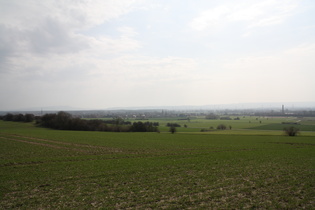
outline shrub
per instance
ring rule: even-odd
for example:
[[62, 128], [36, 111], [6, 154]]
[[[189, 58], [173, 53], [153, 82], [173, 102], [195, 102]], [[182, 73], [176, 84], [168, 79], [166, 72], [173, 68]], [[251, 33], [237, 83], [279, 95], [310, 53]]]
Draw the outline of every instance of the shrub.
[[226, 125], [222, 124], [221, 124], [217, 126], [217, 129], [220, 130], [226, 130], [227, 129]]
[[205, 119], [209, 119], [214, 120], [219, 118], [219, 116], [212, 113], [211, 113], [207, 115], [206, 115]]
[[156, 132], [158, 131], [158, 127], [153, 125], [157, 125], [155, 123], [149, 122], [144, 122], [144, 123], [140, 121], [138, 122], [134, 122], [131, 127], [130, 130], [130, 131], [135, 132]]
[[173, 134], [176, 132], [176, 127], [172, 126], [172, 128], [171, 126], [169, 131]]
[[232, 118], [228, 117], [221, 117], [220, 120], [232, 120]]
[[32, 122], [35, 118], [36, 117], [32, 114], [24, 114], [26, 115], [20, 114], [14, 114], [16, 115], [9, 113], [5, 114], [7, 115], [1, 117], [2, 120], [8, 121], [25, 122]]
[[295, 127], [291, 126], [292, 127], [286, 127], [283, 129], [285, 133], [285, 135], [290, 136], [297, 136], [295, 135], [299, 134], [299, 129]]
[[167, 125], [165, 126], [170, 127], [180, 127], [182, 126], [176, 123], [167, 123]]

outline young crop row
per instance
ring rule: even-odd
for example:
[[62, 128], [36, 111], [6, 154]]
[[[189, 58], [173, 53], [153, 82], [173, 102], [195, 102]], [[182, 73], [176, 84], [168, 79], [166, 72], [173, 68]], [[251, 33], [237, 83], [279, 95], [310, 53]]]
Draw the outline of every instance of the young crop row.
[[29, 124], [5, 122], [0, 123], [0, 209], [16, 209], [88, 209], [93, 208], [116, 209], [186, 209], [190, 208], [199, 209], [221, 209], [250, 208], [273, 209], [315, 209], [314, 202], [315, 165], [314, 161], [315, 143], [313, 137], [304, 136], [290, 137], [278, 135], [270, 135], [264, 136], [252, 134], [248, 135], [229, 135], [201, 134], [197, 132], [172, 134], [168, 133], [121, 133], [99, 132], [64, 131], [41, 128]]

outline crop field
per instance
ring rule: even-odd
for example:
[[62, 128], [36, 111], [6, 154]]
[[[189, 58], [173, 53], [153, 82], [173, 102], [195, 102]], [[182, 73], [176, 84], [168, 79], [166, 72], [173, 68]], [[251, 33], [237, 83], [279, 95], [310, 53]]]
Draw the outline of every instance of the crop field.
[[[125, 133], [53, 130], [37, 127], [31, 123], [8, 122], [0, 121], [0, 209], [89, 209], [93, 208], [108, 209], [239, 209], [243, 208], [278, 209], [315, 209], [315, 136], [313, 119], [299, 121], [301, 128], [301, 134], [295, 137], [284, 136], [282, 130], [286, 125], [281, 125], [283, 121], [294, 122], [298, 119], [244, 117], [239, 120], [217, 120], [193, 119], [189, 121], [166, 119], [149, 119], [160, 123], [160, 133]], [[232, 130], [200, 132], [201, 128], [215, 127], [221, 123], [232, 126]], [[175, 122], [182, 125], [186, 124], [187, 128], [182, 127], [177, 129], [177, 133], [171, 134], [165, 126], [167, 122]]]
[[[165, 119], [158, 118], [154, 119], [146, 120], [153, 122], [160, 122], [160, 131], [167, 131], [170, 129], [166, 127], [166, 124], [170, 122], [179, 124], [181, 127], [176, 129], [180, 132], [200, 132], [201, 129], [210, 129], [212, 127], [215, 131], [215, 129], [219, 124], [223, 124], [229, 127], [230, 125], [232, 129], [232, 133], [241, 129], [247, 129], [265, 131], [269, 130], [278, 131], [273, 133], [281, 135], [284, 127], [294, 126], [298, 128], [302, 131], [315, 131], [315, 118], [298, 119], [293, 117], [265, 117], [245, 116], [240, 118], [240, 120], [210, 120], [203, 118], [196, 118], [188, 120], [182, 120], [169, 118]], [[282, 124], [284, 122], [291, 123], [298, 122], [298, 125]], [[248, 132], [241, 132], [248, 135]], [[136, 122], [137, 120], [131, 120], [132, 122]], [[187, 124], [187, 128], [183, 127]], [[230, 117], [233, 119], [234, 117]]]

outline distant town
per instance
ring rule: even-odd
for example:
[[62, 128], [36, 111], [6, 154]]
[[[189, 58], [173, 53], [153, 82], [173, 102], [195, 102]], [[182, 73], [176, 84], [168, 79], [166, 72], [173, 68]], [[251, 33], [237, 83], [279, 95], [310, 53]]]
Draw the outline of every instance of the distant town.
[[187, 119], [187, 118], [207, 116], [212, 114], [222, 116], [251, 116], [286, 117], [315, 117], [315, 108], [305, 107], [295, 107], [287, 108], [284, 104], [279, 107], [267, 108], [249, 108], [245, 109], [237, 108], [239, 109], [223, 108], [217, 109], [206, 107], [197, 108], [195, 107], [180, 107], [146, 108], [136, 108], [124, 109], [120, 108], [109, 110], [47, 110], [43, 109], [36, 111], [0, 111], [0, 116], [8, 113], [17, 114], [32, 114], [36, 116], [41, 116], [45, 114], [52, 113], [56, 113], [60, 111], [64, 111], [70, 113], [72, 116], [82, 118], [115, 118], [130, 119], [143, 120], [153, 118], [170, 118]]

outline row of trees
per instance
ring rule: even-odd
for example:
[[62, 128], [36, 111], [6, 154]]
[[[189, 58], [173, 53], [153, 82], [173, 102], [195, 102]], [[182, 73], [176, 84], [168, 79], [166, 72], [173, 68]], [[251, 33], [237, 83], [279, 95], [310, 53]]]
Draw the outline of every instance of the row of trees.
[[182, 126], [177, 123], [167, 123], [166, 126], [169, 127], [180, 127]]
[[[220, 117], [219, 115], [216, 115], [212, 113], [211, 113], [207, 115], [206, 114], [205, 119], [216, 120], [218, 119], [223, 120], [232, 120], [232, 118], [227, 116]], [[241, 120], [239, 119], [241, 118], [238, 117], [234, 118], [234, 120]]]
[[9, 113], [3, 116], [0, 116], [0, 120], [1, 119], [5, 121], [9, 121], [24, 122], [31, 122], [35, 120], [35, 116], [32, 114], [15, 114]]
[[[223, 125], [225, 124], [221, 124], [217, 126], [216, 129], [219, 130], [223, 130], [230, 129], [231, 131], [232, 127], [231, 125], [229, 126]], [[213, 128], [212, 126], [208, 129], [203, 128], [199, 131], [203, 132], [210, 131], [214, 130], [214, 126]]]
[[135, 132], [159, 132], [158, 128], [156, 125], [155, 127], [156, 123], [148, 122], [144, 122], [144, 123], [140, 121], [138, 122], [134, 122], [130, 128], [130, 131]]
[[36, 121], [37, 124], [44, 127], [62, 130], [70, 130], [93, 131], [101, 131], [124, 132], [157, 132], [158, 128], [155, 123], [151, 122], [142, 122], [126, 123], [120, 119], [116, 119], [112, 121], [94, 120], [85, 120], [78, 118], [72, 117], [69, 113], [63, 112], [59, 112], [56, 114], [46, 114]]
[[[121, 125], [133, 125], [133, 123], [129, 121], [124, 121], [124, 119], [120, 118], [114, 118], [116, 119], [108, 120], [107, 120], [102, 121], [106, 124]], [[145, 125], [152, 126], [159, 126], [159, 122], [144, 122]]]

